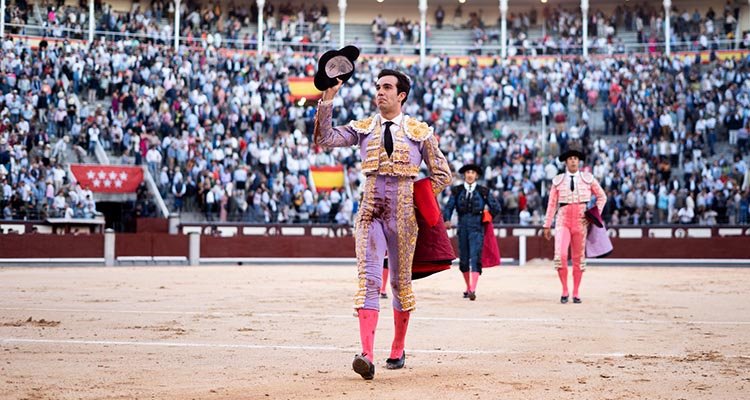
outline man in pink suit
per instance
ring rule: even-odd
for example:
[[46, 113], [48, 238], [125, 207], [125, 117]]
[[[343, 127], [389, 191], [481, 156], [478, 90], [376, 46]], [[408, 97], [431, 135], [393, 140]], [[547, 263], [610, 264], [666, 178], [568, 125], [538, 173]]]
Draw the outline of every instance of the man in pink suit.
[[395, 332], [390, 355], [385, 366], [390, 369], [403, 368], [405, 360], [404, 344], [410, 314], [415, 308], [416, 304], [411, 282], [412, 268], [418, 229], [414, 205], [414, 182], [419, 173], [420, 165], [424, 161], [430, 172], [431, 188], [434, 196], [451, 183], [451, 175], [447, 161], [440, 150], [432, 129], [428, 125], [402, 113], [402, 107], [410, 92], [410, 80], [403, 73], [392, 70], [382, 70], [378, 76], [376, 102], [379, 112], [363, 120], [350, 122], [347, 126], [332, 127], [332, 102], [341, 85], [341, 82], [323, 92], [316, 115], [314, 138], [315, 143], [324, 147], [338, 147], [359, 145], [363, 174], [367, 177], [360, 209], [355, 220], [355, 240], [358, 271], [358, 289], [353, 300], [359, 320], [362, 353], [355, 356], [352, 368], [366, 380], [374, 378], [373, 350], [374, 336], [379, 314], [379, 299], [384, 257], [387, 250], [392, 285]]
[[586, 261], [585, 256], [586, 237], [589, 223], [585, 215], [588, 204], [593, 194], [596, 198], [596, 206], [601, 214], [608, 197], [591, 173], [580, 171], [580, 164], [585, 158], [580, 142], [572, 141], [569, 145], [568, 149], [559, 156], [559, 160], [565, 163], [566, 171], [553, 177], [544, 225], [544, 235], [547, 240], [551, 238], [550, 228], [556, 212], [555, 231], [554, 265], [557, 270], [562, 286], [561, 303], [567, 303], [569, 298], [568, 285], [568, 255], [571, 255], [573, 267], [573, 303], [581, 303], [579, 289]]

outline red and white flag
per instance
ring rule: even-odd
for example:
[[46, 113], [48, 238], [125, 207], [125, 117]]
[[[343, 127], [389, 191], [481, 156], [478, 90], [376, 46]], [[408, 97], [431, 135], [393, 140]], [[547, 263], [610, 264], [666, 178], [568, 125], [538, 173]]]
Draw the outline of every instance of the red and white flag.
[[70, 168], [77, 182], [83, 187], [88, 187], [92, 192], [107, 193], [128, 193], [135, 192], [143, 179], [143, 171], [141, 167], [129, 166], [113, 166], [99, 165], [71, 164]]

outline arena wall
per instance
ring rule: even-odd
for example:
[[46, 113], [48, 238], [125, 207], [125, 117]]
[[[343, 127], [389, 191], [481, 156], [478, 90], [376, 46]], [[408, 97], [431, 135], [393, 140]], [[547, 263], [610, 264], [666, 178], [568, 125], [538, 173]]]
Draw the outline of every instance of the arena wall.
[[[114, 236], [114, 258], [119, 265], [126, 262], [146, 264], [165, 261], [187, 262], [190, 254], [190, 235], [199, 235], [199, 256], [202, 262], [251, 262], [263, 259], [351, 259], [355, 258], [353, 237], [350, 229], [333, 226], [255, 226], [224, 224], [182, 224], [179, 235], [152, 231], [136, 233], [108, 233]], [[747, 248], [750, 243], [750, 227], [725, 227], [719, 228], [674, 226], [670, 227], [619, 227], [609, 229], [615, 251], [608, 258], [620, 260], [655, 259], [681, 259], [745, 260], [750, 264]], [[0, 264], [62, 262], [74, 259], [102, 263], [106, 252], [104, 234], [57, 235], [33, 233], [0, 235]], [[516, 264], [535, 259], [553, 259], [553, 243], [541, 237], [541, 227], [503, 227], [495, 227], [503, 262]], [[456, 237], [452, 238], [454, 247], [458, 255]]]

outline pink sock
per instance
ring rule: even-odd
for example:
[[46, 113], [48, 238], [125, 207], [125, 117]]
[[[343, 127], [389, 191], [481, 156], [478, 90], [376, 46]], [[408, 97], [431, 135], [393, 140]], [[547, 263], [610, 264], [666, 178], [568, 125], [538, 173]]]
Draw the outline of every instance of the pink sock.
[[374, 359], [374, 338], [378, 320], [379, 313], [377, 310], [365, 309], [358, 309], [358, 316], [360, 328], [360, 335], [362, 347], [362, 353], [372, 362]]
[[578, 298], [579, 296], [579, 288], [581, 283], [583, 272], [580, 268], [581, 267], [575, 267], [574, 265], [573, 272], [573, 278], [574, 282], [573, 297]]
[[566, 267], [561, 267], [559, 268], [558, 269], [558, 273], [562, 286], [563, 291], [562, 296], [568, 296], [568, 268]]
[[471, 286], [470, 290], [471, 292], [475, 292], [479, 277], [479, 272], [471, 272]]
[[397, 359], [401, 357], [405, 346], [405, 338], [410, 317], [410, 312], [399, 311], [394, 309], [394, 325], [395, 329], [394, 338], [390, 355], [390, 359]]
[[470, 291], [470, 277], [469, 272], [464, 272], [462, 273], [465, 281], [466, 287], [466, 291]]
[[385, 268], [383, 269], [382, 284], [380, 290], [380, 292], [381, 294], [386, 293], [386, 288], [388, 284], [389, 269]]

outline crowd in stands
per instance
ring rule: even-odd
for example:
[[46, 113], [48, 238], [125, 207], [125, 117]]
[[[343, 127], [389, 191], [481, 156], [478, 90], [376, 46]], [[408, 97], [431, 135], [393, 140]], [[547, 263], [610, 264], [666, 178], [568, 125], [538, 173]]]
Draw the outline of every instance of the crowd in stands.
[[[371, 28], [376, 47], [375, 54], [386, 54], [390, 53], [392, 48], [397, 48], [401, 49], [406, 48], [414, 49], [418, 53], [420, 38], [420, 26], [418, 21], [414, 21], [403, 18], [398, 19], [391, 24], [388, 24], [381, 14], [372, 20]], [[426, 37], [430, 38], [430, 28], [428, 24], [426, 27]]]
[[[0, 58], [0, 177], [4, 217], [68, 214], [90, 216], [93, 199], [64, 174], [66, 164], [86, 158], [99, 144], [120, 162], [147, 165], [172, 211], [200, 213], [208, 220], [260, 222], [351, 222], [356, 210], [361, 181], [355, 149], [321, 149], [310, 143], [315, 104], [290, 101], [287, 77], [313, 75], [317, 58], [284, 51], [258, 59], [220, 53], [210, 44], [204, 53], [146, 42], [95, 42], [91, 48], [79, 43], [58, 42], [35, 49], [9, 39], [3, 43]], [[435, 55], [424, 70], [388, 59], [362, 59], [352, 80], [345, 85], [335, 103], [334, 117], [339, 124], [374, 113], [374, 82], [378, 71], [386, 66], [404, 70], [415, 80], [405, 112], [433, 124], [454, 170], [472, 161], [486, 167], [484, 178], [504, 207], [496, 222], [541, 224], [550, 182], [561, 167], [555, 157], [572, 139], [582, 140], [590, 153], [586, 163], [610, 195], [604, 218], [612, 224], [689, 223], [747, 223], [750, 176], [747, 163], [750, 108], [750, 64], [747, 59], [696, 64], [694, 58], [673, 59], [651, 56], [588, 60], [559, 58], [551, 64], [534, 63], [451, 66]], [[349, 184], [330, 193], [315, 193], [309, 178], [310, 166], [344, 164]], [[140, 208], [145, 216], [156, 210], [147, 205]], [[545, 121], [546, 135], [542, 136], [541, 119]]]
[[[560, 4], [556, 6], [545, 6], [540, 13], [534, 7], [526, 12], [509, 12], [507, 19], [509, 55], [572, 54], [581, 54], [583, 30], [582, 13], [580, 7], [567, 8]], [[625, 53], [628, 49], [617, 31], [636, 32], [635, 42], [627, 45], [637, 45], [639, 50], [654, 53], [662, 49], [664, 40], [664, 10], [661, 3], [652, 5], [644, 3], [633, 6], [627, 4], [619, 5], [609, 14], [592, 5], [587, 17], [590, 52], [604, 54]], [[695, 51], [723, 48], [733, 48], [740, 10], [728, 1], [720, 15], [710, 7], [703, 16], [697, 11], [679, 10], [677, 4], [673, 5], [671, 12], [671, 39], [674, 51], [681, 50]], [[500, 21], [485, 22], [480, 12], [472, 12], [466, 19], [460, 3], [454, 10], [452, 24], [454, 28], [471, 29], [474, 45], [471, 53], [482, 54], [487, 45], [500, 46]], [[435, 14], [437, 25], [442, 28], [446, 11], [439, 7]], [[530, 28], [542, 27], [542, 35], [534, 38], [529, 36]], [[741, 47], [750, 48], [750, 35], [741, 41]]]
[[[636, 46], [638, 50], [655, 53], [662, 50], [664, 40], [664, 11], [662, 4], [619, 4], [613, 11], [605, 12], [592, 5], [587, 18], [590, 52], [606, 54], [623, 53]], [[583, 26], [581, 8], [546, 5], [539, 11], [533, 7], [526, 11], [510, 11], [507, 18], [509, 55], [581, 54]], [[242, 29], [250, 24], [255, 24], [259, 13], [256, 2], [244, 3], [230, 2], [225, 8], [219, 3], [194, 2], [182, 1], [179, 12], [181, 16], [180, 35], [188, 45], [196, 45], [248, 49], [255, 48], [257, 41], [257, 30]], [[310, 51], [321, 45], [332, 42], [326, 2], [294, 4], [267, 1], [263, 11], [265, 19], [264, 37], [271, 49], [277, 50], [292, 44], [294, 50]], [[172, 43], [175, 16], [174, 1], [152, 0], [148, 3], [133, 2], [130, 11], [114, 11], [111, 5], [96, 0], [96, 30], [110, 32], [109, 39], [126, 37], [166, 44]], [[674, 4], [671, 13], [671, 39], [674, 50], [701, 50], [734, 47], [739, 8], [729, 2], [718, 13], [711, 8], [703, 15], [697, 11], [681, 10]], [[39, 21], [35, 22], [34, 11], [26, 0], [17, 0], [8, 10], [8, 21], [16, 25], [41, 23], [45, 34], [52, 37], [82, 39], [87, 37], [88, 1], [80, 0], [78, 7], [46, 0], [40, 4]], [[462, 3], [453, 8], [452, 19], [441, 6], [436, 9], [434, 19], [436, 26], [441, 29], [445, 23], [454, 27], [471, 30], [474, 43], [471, 54], [497, 53], [500, 42], [500, 21], [484, 21], [481, 11], [464, 12]], [[387, 54], [394, 50], [417, 49], [419, 42], [419, 22], [405, 17], [386, 22], [381, 15], [372, 20], [372, 31], [377, 53]], [[618, 31], [637, 32], [633, 42], [624, 43]], [[750, 34], [739, 41], [741, 47], [750, 47]], [[543, 33], [530, 38], [530, 29], [543, 27]], [[431, 36], [432, 24], [427, 24], [427, 39]], [[23, 29], [13, 26], [8, 31], [17, 32]]]
[[[187, 45], [223, 47], [242, 49], [254, 49], [257, 42], [257, 30], [242, 29], [248, 25], [257, 23], [258, 11], [256, 2], [242, 3], [230, 2], [225, 10], [220, 3], [197, 2], [192, 0], [180, 2], [180, 36]], [[131, 10], [117, 11], [109, 4], [96, 0], [95, 5], [96, 31], [108, 32], [106, 37], [112, 40], [128, 38], [164, 44], [172, 43], [174, 35], [175, 2], [168, 0], [152, 0], [149, 5], [133, 1]], [[309, 50], [313, 44], [327, 43], [331, 41], [327, 7], [322, 3], [305, 6], [294, 6], [289, 2], [283, 4], [267, 1], [264, 10], [265, 25], [264, 38], [274, 49], [282, 45], [296, 44], [295, 50]], [[89, 11], [87, 0], [81, 0], [79, 6], [65, 5], [58, 1], [53, 4], [46, 1], [42, 3], [41, 23], [47, 36], [58, 38], [87, 39]], [[27, 16], [19, 10], [29, 8], [18, 5], [19, 15]], [[19, 29], [13, 28], [12, 32], [17, 33]]]

